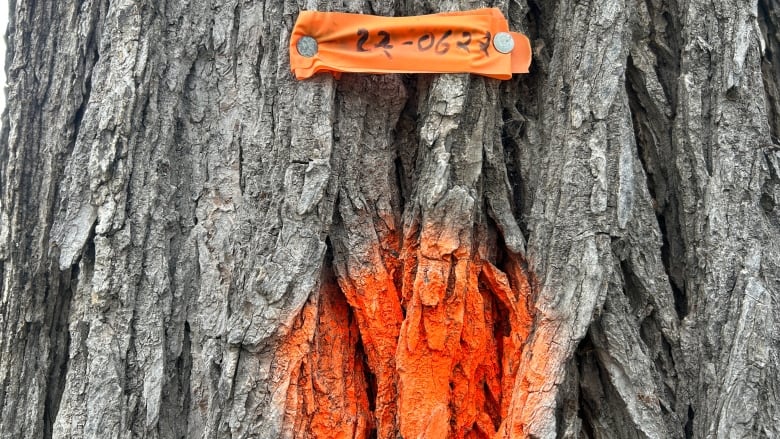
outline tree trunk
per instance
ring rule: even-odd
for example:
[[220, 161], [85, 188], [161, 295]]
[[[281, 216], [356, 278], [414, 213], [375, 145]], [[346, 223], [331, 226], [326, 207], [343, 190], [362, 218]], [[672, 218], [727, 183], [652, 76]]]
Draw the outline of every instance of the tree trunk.
[[[0, 436], [11, 438], [555, 438], [780, 437], [780, 238], [780, 67], [780, 7], [777, 1], [682, 0], [362, 2], [269, 0], [172, 2], [87, 0], [70, 2], [12, 1], [7, 62], [8, 104], [3, 120], [0, 178]], [[503, 82], [472, 75], [321, 75], [299, 82], [289, 73], [289, 35], [299, 10], [312, 9], [404, 16], [495, 6], [533, 42], [532, 72]]]

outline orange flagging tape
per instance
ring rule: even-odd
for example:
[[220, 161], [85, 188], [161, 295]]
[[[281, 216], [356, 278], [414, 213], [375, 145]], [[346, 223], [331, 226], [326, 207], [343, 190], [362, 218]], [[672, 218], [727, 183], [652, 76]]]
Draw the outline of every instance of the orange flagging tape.
[[532, 59], [530, 43], [525, 35], [509, 31], [507, 21], [496, 7], [477, 10], [408, 17], [384, 17], [368, 15], [330, 12], [302, 11], [299, 15], [290, 39], [290, 61], [292, 70], [298, 79], [306, 79], [321, 71], [376, 73], [445, 73], [468, 72], [499, 79], [510, 79], [513, 73], [527, 73]]

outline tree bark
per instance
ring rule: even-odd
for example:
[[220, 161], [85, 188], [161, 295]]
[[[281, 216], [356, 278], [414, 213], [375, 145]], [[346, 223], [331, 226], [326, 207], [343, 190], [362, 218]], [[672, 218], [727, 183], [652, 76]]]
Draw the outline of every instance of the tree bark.
[[[19, 438], [555, 438], [780, 437], [780, 265], [780, 67], [780, 5], [775, 1], [680, 0], [363, 2], [268, 0], [189, 2], [108, 1], [46, 2], [11, 1], [7, 63], [8, 83], [0, 155], [0, 436]], [[501, 8], [513, 29], [529, 35], [535, 52], [531, 73], [504, 82], [471, 75], [326, 75], [296, 82], [289, 70], [289, 34], [300, 9], [406, 16], [487, 6]]]

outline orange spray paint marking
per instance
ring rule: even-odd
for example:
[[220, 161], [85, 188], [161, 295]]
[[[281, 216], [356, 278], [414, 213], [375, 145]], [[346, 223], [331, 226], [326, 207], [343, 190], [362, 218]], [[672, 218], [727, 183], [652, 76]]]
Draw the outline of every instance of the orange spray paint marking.
[[341, 279], [340, 284], [345, 297], [352, 308], [359, 328], [364, 350], [376, 381], [375, 414], [378, 439], [395, 438], [397, 409], [395, 358], [397, 347], [397, 341], [403, 316], [395, 285], [390, 274], [381, 269], [371, 271], [358, 271], [351, 275], [352, 279]]
[[[307, 306], [307, 322], [316, 322], [316, 329], [311, 340], [311, 350], [302, 360], [299, 370], [294, 370], [287, 401], [286, 437], [297, 439], [327, 438], [332, 439], [367, 439], [375, 423], [369, 407], [364, 362], [356, 349], [359, 343], [358, 329], [351, 315], [348, 304], [336, 285], [335, 279], [328, 275], [321, 289], [315, 317], [314, 306]], [[286, 351], [280, 350], [280, 354], [287, 355]]]
[[301, 11], [290, 38], [290, 62], [292, 70], [298, 79], [306, 79], [321, 71], [375, 73], [451, 73], [468, 72], [499, 79], [511, 79], [513, 73], [527, 73], [532, 59], [530, 43], [525, 35], [509, 31], [507, 21], [497, 8], [486, 8], [477, 10], [408, 17], [389, 17], [331, 12]]
[[[519, 257], [507, 256], [495, 265], [482, 257], [494, 258], [465, 246], [436, 258], [431, 248], [442, 243], [439, 225], [426, 236], [413, 223], [399, 246], [394, 239], [375, 241], [376, 251], [386, 255], [373, 266], [352, 261], [349, 266], [340, 267], [338, 282], [327, 272], [317, 299], [312, 299], [303, 312], [299, 323], [276, 355], [285, 358], [278, 374], [289, 377], [284, 436], [296, 439], [366, 438], [391, 439], [397, 437], [435, 439], [501, 439], [527, 436], [517, 408], [527, 403], [530, 390], [541, 388], [550, 378], [534, 371], [518, 371], [521, 356], [545, 357], [546, 351], [528, 352], [533, 319], [530, 275]], [[395, 268], [403, 273], [395, 278]]]

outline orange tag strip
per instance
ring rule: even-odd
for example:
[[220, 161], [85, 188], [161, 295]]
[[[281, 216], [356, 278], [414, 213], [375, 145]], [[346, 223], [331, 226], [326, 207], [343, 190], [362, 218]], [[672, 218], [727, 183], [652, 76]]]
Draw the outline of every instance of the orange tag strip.
[[513, 73], [527, 73], [532, 59], [530, 43], [525, 35], [509, 31], [507, 21], [496, 7], [475, 10], [409, 17], [390, 17], [330, 12], [302, 11], [299, 15], [290, 40], [290, 61], [292, 70], [298, 79], [306, 79], [321, 71], [376, 73], [447, 73], [468, 72], [499, 79], [510, 79]]

